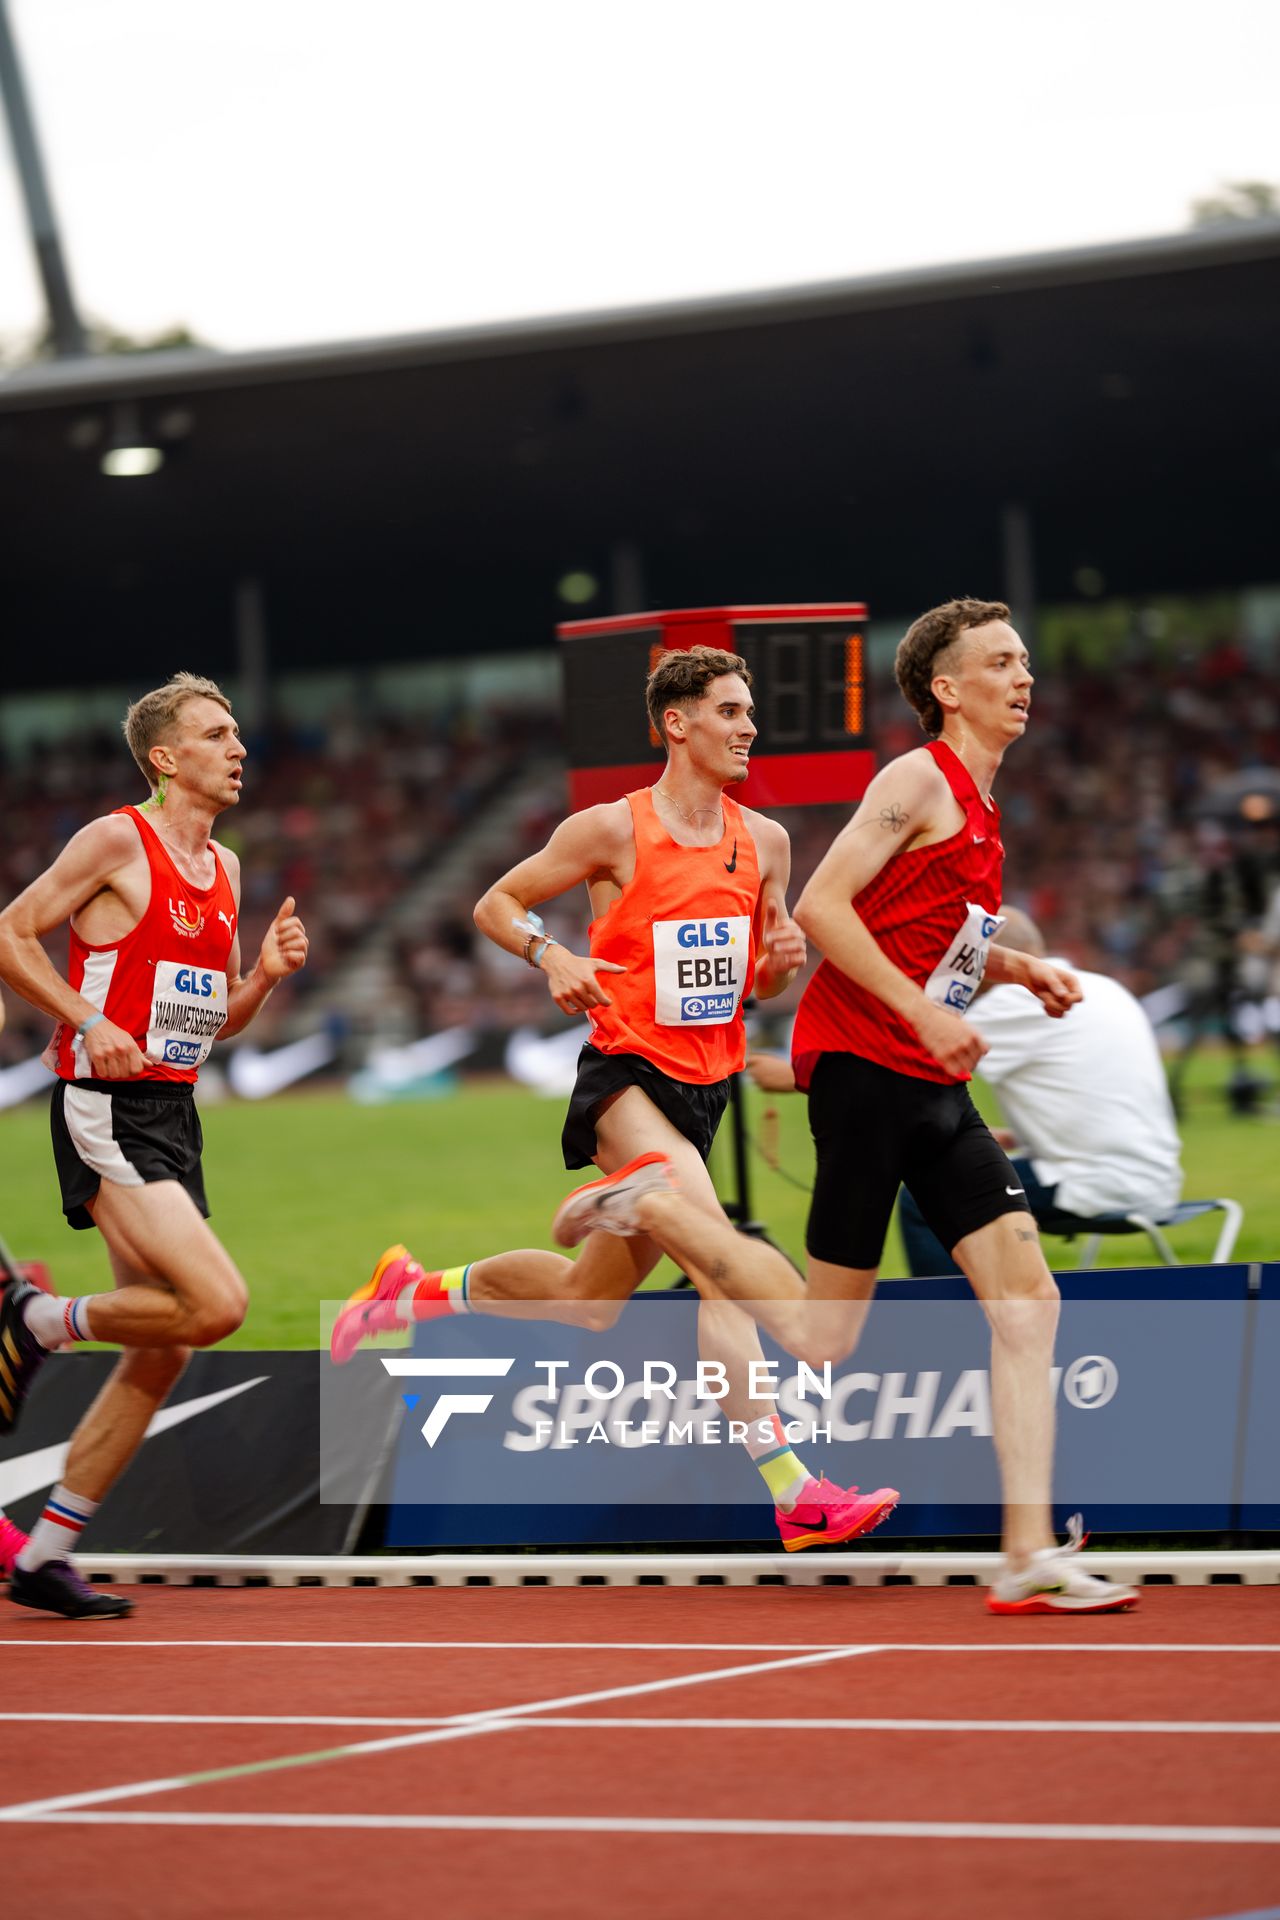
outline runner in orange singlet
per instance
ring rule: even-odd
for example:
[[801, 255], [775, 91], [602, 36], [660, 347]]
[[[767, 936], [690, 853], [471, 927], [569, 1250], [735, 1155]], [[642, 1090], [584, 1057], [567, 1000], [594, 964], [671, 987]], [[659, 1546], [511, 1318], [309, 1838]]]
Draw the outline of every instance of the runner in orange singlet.
[[[794, 1271], [776, 1248], [735, 1233], [717, 1198], [704, 1162], [728, 1099], [729, 1079], [746, 1061], [742, 1000], [749, 991], [764, 999], [781, 992], [805, 958], [805, 940], [786, 910], [791, 848], [783, 827], [731, 799], [725, 789], [746, 779], [755, 729], [746, 664], [735, 654], [702, 647], [663, 654], [645, 689], [651, 721], [668, 747], [667, 765], [655, 785], [569, 817], [540, 852], [512, 869], [480, 900], [474, 917], [489, 939], [543, 971], [558, 1009], [592, 1020], [563, 1132], [565, 1166], [596, 1165], [608, 1178], [589, 1189], [593, 1213], [578, 1259], [528, 1248], [428, 1274], [400, 1245], [384, 1253], [370, 1282], [351, 1297], [333, 1328], [333, 1359], [348, 1361], [364, 1338], [448, 1311], [515, 1312], [603, 1330], [665, 1253], [684, 1266], [682, 1233], [636, 1233], [633, 1207], [645, 1194], [679, 1182], [683, 1201], [722, 1229], [735, 1254], [781, 1282]], [[724, 1366], [732, 1388], [721, 1409], [748, 1429], [747, 1446], [773, 1497], [779, 1533], [788, 1549], [837, 1544], [871, 1528], [890, 1511], [898, 1496], [887, 1488], [865, 1496], [811, 1476], [774, 1420], [764, 1421], [743, 1388], [748, 1364], [763, 1358], [753, 1321], [729, 1302], [714, 1273], [699, 1270], [701, 1351]], [[543, 934], [534, 906], [585, 882], [591, 901], [590, 955], [584, 959]]]
[[[58, 1076], [52, 1107], [53, 1144], [66, 1217], [73, 1228], [97, 1227], [107, 1244], [116, 1291], [69, 1299], [53, 1297], [22, 1279], [7, 1282], [0, 1297], [0, 1433], [12, 1429], [31, 1381], [51, 1350], [86, 1339], [120, 1345], [126, 1351], [71, 1441], [63, 1476], [11, 1571], [9, 1596], [18, 1603], [75, 1618], [126, 1615], [132, 1602], [85, 1585], [69, 1554], [105, 1494], [140, 1446], [152, 1418], [183, 1370], [190, 1348], [212, 1346], [241, 1325], [247, 1304], [246, 1286], [207, 1223], [194, 1083], [216, 1037], [243, 1031], [276, 983], [305, 964], [307, 939], [291, 898], [283, 901], [250, 974], [240, 975], [238, 859], [210, 837], [216, 816], [239, 802], [244, 752], [228, 701], [212, 681], [179, 673], [128, 710], [124, 732], [153, 794], [142, 808], [125, 807], [82, 828], [48, 869], [0, 914], [0, 978], [59, 1023], [46, 1058]], [[45, 954], [41, 937], [70, 921], [70, 976], [64, 981]]]

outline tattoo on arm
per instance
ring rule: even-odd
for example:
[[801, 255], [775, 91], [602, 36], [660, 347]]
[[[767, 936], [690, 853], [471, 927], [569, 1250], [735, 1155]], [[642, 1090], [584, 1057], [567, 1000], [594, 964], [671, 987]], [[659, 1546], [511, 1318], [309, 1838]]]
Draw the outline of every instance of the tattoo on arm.
[[893, 802], [880, 809], [875, 819], [868, 819], [860, 823], [862, 827], [877, 825], [897, 835], [907, 823], [910, 817], [898, 802]]

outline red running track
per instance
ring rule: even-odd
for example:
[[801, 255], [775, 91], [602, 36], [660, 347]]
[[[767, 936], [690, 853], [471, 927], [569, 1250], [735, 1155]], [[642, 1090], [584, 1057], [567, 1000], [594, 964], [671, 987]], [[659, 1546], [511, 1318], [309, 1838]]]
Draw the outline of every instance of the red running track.
[[1026, 1909], [1040, 1920], [1213, 1920], [1280, 1907], [1280, 1606], [1275, 1588], [1155, 1588], [1131, 1617], [993, 1620], [972, 1589], [152, 1589], [129, 1621], [71, 1625], [5, 1607], [0, 1622], [0, 1817], [7, 1877], [24, 1858], [58, 1862], [39, 1898], [41, 1916], [404, 1914], [420, 1906], [439, 1916], [688, 1916], [776, 1920], [781, 1904], [893, 1920], [977, 1920]]

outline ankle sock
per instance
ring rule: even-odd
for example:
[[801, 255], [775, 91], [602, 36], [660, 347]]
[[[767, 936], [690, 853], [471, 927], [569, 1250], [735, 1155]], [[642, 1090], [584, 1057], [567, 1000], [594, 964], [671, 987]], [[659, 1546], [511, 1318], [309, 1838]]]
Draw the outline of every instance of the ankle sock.
[[28, 1330], [43, 1347], [51, 1351], [65, 1345], [94, 1339], [89, 1323], [89, 1314], [92, 1296], [65, 1298], [40, 1293], [28, 1300], [23, 1309], [23, 1319]]
[[778, 1507], [787, 1512], [797, 1503], [804, 1484], [812, 1477], [804, 1464], [790, 1447], [779, 1419], [774, 1414], [767, 1423], [772, 1432], [762, 1437], [760, 1430], [766, 1423], [759, 1420], [748, 1422], [748, 1434], [744, 1444]]
[[431, 1318], [439, 1314], [442, 1306], [451, 1313], [464, 1314], [471, 1311], [467, 1283], [472, 1263], [427, 1274], [414, 1287], [408, 1298], [410, 1317], [415, 1320]]
[[70, 1492], [60, 1484], [54, 1489], [18, 1558], [17, 1565], [24, 1572], [34, 1571], [50, 1560], [66, 1559], [75, 1549], [85, 1525], [97, 1510], [99, 1503]]

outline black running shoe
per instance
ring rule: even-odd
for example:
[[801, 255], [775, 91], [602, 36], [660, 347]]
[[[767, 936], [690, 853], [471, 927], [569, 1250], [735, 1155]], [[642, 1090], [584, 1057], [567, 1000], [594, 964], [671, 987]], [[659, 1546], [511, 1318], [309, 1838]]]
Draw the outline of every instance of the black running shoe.
[[27, 1329], [22, 1311], [27, 1301], [42, 1296], [42, 1290], [24, 1279], [15, 1279], [6, 1283], [0, 1291], [0, 1435], [12, 1431], [32, 1381], [48, 1355], [46, 1350]]
[[35, 1570], [26, 1571], [15, 1565], [10, 1575], [9, 1598], [17, 1604], [57, 1614], [70, 1619], [123, 1618], [134, 1611], [133, 1601], [118, 1593], [94, 1590], [66, 1560], [50, 1560]]

